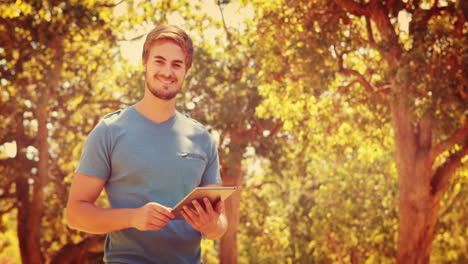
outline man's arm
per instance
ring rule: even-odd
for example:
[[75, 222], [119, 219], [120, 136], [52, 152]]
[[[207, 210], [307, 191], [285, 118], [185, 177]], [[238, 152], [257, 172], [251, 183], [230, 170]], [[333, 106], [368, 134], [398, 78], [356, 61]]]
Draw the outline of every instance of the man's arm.
[[[228, 226], [228, 222], [225, 214], [224, 205], [223, 201], [219, 200], [213, 208], [210, 201], [206, 197], [203, 202], [204, 202], [206, 210], [205, 211], [196, 199], [192, 201], [195, 211], [191, 209], [186, 206], [181, 210], [181, 213], [190, 224], [195, 229], [201, 232], [206, 238], [215, 240], [220, 238], [224, 235], [227, 230]], [[213, 184], [211, 185], [205, 185], [208, 186], [222, 186], [217, 184]]]
[[67, 206], [66, 219], [67, 223], [70, 228], [90, 233], [101, 234], [132, 227], [142, 230], [158, 230], [165, 226], [170, 219], [175, 217], [170, 211], [170, 209], [156, 203], [149, 203], [139, 208], [107, 209], [96, 206], [95, 202], [104, 187], [105, 181], [98, 178], [79, 173], [75, 173], [70, 190]]

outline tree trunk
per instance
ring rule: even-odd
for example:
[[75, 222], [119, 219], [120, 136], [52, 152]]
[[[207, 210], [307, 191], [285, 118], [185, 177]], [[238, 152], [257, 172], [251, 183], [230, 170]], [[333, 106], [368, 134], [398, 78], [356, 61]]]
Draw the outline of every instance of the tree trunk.
[[23, 138], [25, 133], [23, 125], [23, 114], [19, 113], [16, 118], [17, 146], [18, 152], [17, 154], [15, 167], [19, 169], [19, 173], [16, 177], [15, 183], [16, 185], [16, 196], [18, 204], [17, 219], [17, 228], [18, 240], [22, 259], [22, 263], [29, 263], [34, 264], [39, 263], [43, 263], [44, 259], [41, 251], [39, 233], [37, 233], [38, 229], [33, 227], [31, 223], [34, 207], [31, 201], [30, 183], [28, 182], [30, 178], [30, 172], [22, 170], [22, 166], [26, 161], [26, 155], [25, 150], [27, 146], [20, 138]]
[[396, 157], [396, 165], [398, 170], [399, 190], [399, 218], [398, 241], [397, 264], [428, 264], [430, 260], [431, 247], [434, 236], [434, 231], [438, 216], [440, 204], [441, 191], [434, 193], [431, 182], [434, 174], [432, 167], [432, 163], [429, 158], [432, 138], [430, 125], [424, 125], [424, 123], [431, 123], [421, 118], [418, 123], [411, 119], [411, 113], [403, 99], [392, 103], [392, 116], [395, 135]]
[[[225, 235], [221, 238], [220, 245], [220, 255], [219, 259], [221, 264], [234, 264], [238, 262], [238, 256], [237, 233], [239, 221], [239, 211], [241, 196], [241, 191], [239, 188], [230, 198], [226, 200], [225, 205], [226, 214], [228, 222], [228, 229]], [[236, 186], [241, 187], [243, 175], [242, 166], [242, 158], [245, 148], [241, 148], [230, 153], [230, 162], [228, 162], [228, 168], [225, 168], [222, 174], [224, 185]]]
[[95, 253], [104, 251], [104, 244], [105, 236], [101, 235], [95, 235], [84, 239], [77, 244], [68, 244], [61, 248], [57, 254], [53, 258], [49, 264], [78, 264], [85, 263], [87, 256], [89, 252]]
[[[41, 224], [44, 211], [44, 189], [48, 176], [49, 171], [48, 132], [47, 124], [48, 118], [48, 107], [50, 94], [59, 84], [62, 68], [64, 51], [61, 37], [53, 39], [50, 46], [54, 53], [50, 66], [47, 70], [47, 86], [40, 87], [36, 87], [38, 95], [36, 106], [35, 117], [37, 120], [38, 128], [36, 139], [36, 146], [38, 150], [38, 166], [36, 175], [26, 172], [17, 178], [16, 182], [18, 191], [17, 195], [19, 204], [18, 209], [18, 224], [17, 228], [21, 254], [23, 263], [32, 264], [41, 264], [46, 262], [41, 247]], [[19, 140], [18, 149], [20, 159], [25, 159], [25, 150], [27, 146]], [[22, 117], [21, 122], [17, 124], [18, 140], [25, 134], [22, 122]], [[33, 178], [33, 182], [28, 181]]]
[[[38, 125], [38, 133], [36, 138], [38, 145], [39, 158], [37, 171], [37, 175], [30, 177], [26, 176], [31, 172], [26, 172], [25, 174], [18, 177], [16, 183], [18, 191], [17, 196], [20, 206], [18, 206], [18, 226], [17, 228], [21, 254], [23, 263], [40, 264], [44, 263], [45, 259], [42, 253], [40, 241], [41, 222], [44, 208], [44, 193], [43, 189], [48, 172], [48, 149], [47, 112], [47, 105], [49, 94], [46, 88], [40, 95], [37, 105], [36, 114]], [[25, 151], [27, 146], [19, 144], [18, 149]], [[33, 182], [29, 182], [29, 179], [33, 179]], [[32, 185], [32, 193], [29, 192]]]
[[440, 200], [435, 198], [431, 193], [430, 188], [430, 184], [425, 181], [420, 181], [417, 179], [430, 178], [433, 173], [426, 172], [432, 168], [421, 168], [422, 165], [420, 160], [407, 160], [399, 165], [399, 169], [406, 172], [399, 172], [399, 187], [400, 191], [399, 212], [398, 246], [397, 259], [397, 264], [426, 264], [430, 263], [430, 259], [431, 247], [434, 236], [434, 230], [438, 217], [438, 213], [440, 205]]

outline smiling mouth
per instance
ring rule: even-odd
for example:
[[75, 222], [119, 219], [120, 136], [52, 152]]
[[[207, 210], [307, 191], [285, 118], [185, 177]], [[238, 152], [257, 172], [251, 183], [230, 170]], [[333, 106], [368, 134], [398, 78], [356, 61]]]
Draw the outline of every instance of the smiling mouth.
[[167, 80], [157, 77], [156, 79], [160, 82], [165, 85], [171, 85], [176, 82], [174, 81], [176, 80]]
[[173, 81], [168, 82], [164, 81], [161, 81], [162, 83], [166, 85], [170, 85], [174, 83]]

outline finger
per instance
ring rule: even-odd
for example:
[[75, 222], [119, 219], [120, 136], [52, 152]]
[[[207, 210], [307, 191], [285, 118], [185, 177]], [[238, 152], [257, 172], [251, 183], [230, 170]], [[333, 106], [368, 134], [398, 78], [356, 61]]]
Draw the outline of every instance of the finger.
[[205, 210], [197, 200], [195, 200], [192, 202], [198, 213], [198, 218], [197, 218], [200, 223], [203, 223], [208, 221], [209, 220], [209, 216]]
[[206, 211], [207, 214], [209, 215], [213, 214], [213, 207], [211, 203], [208, 198], [205, 197], [203, 200], [205, 205]]
[[163, 227], [167, 224], [167, 222], [159, 220], [160, 219], [155, 219], [151, 217], [142, 222], [138, 227], [139, 230], [152, 230], [159, 229]]
[[198, 216], [192, 209], [187, 206], [184, 206], [181, 212], [185, 219], [194, 227], [198, 226], [197, 225], [197, 222]]
[[173, 218], [169, 216], [153, 208], [153, 209], [149, 211], [149, 215], [148, 216], [150, 217], [151, 221], [158, 220], [165, 222], [167, 222], [171, 220]]
[[180, 211], [182, 215], [191, 225], [193, 222], [193, 221], [191, 217], [186, 211], [185, 209], [187, 208], [184, 208]]
[[181, 210], [181, 213], [186, 220], [191, 226], [197, 230], [201, 229], [200, 228], [200, 225], [193, 217], [189, 216], [190, 215], [186, 212], [191, 209], [187, 209], [187, 211]]
[[218, 214], [221, 214], [223, 212], [224, 206], [224, 202], [221, 200], [219, 200], [215, 206], [216, 209], [215, 209]]
[[161, 205], [154, 203], [152, 205], [153, 211], [159, 214], [163, 214], [164, 215], [171, 219], [173, 219], [175, 217], [170, 208], [165, 207]]
[[156, 214], [151, 215], [152, 220], [155, 221], [160, 221], [166, 223], [170, 221], [171, 219], [171, 218], [163, 214], [158, 213], [154, 213]]
[[173, 213], [171, 208], [165, 207], [160, 207], [158, 211], [162, 213], [171, 219], [175, 218], [175, 217], [174, 213]]
[[198, 214], [199, 215], [201, 216], [205, 214], [205, 210], [202, 207], [197, 200], [193, 200], [192, 203], [194, 207]]
[[183, 211], [191, 217], [191, 218], [198, 217], [198, 214], [196, 210], [189, 206], [185, 206], [182, 208], [182, 212]]

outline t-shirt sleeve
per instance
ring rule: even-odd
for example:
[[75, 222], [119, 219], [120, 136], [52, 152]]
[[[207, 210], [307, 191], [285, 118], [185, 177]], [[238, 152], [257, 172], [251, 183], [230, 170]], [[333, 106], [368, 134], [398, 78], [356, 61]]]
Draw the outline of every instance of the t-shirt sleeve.
[[220, 174], [220, 170], [219, 157], [216, 145], [211, 137], [209, 137], [210, 146], [209, 151], [207, 167], [206, 167], [202, 178], [201, 185], [214, 184], [221, 184], [222, 182]]
[[86, 140], [84, 144], [78, 168], [77, 167], [76, 172], [106, 180], [108, 179], [111, 173], [111, 161], [110, 157], [111, 149], [111, 137], [110, 132], [106, 124], [101, 120], [95, 128], [91, 131]]

